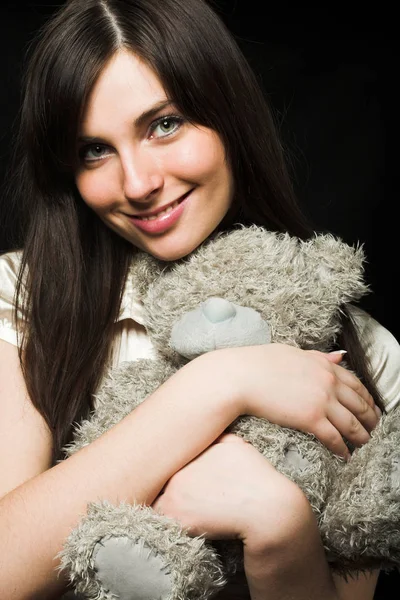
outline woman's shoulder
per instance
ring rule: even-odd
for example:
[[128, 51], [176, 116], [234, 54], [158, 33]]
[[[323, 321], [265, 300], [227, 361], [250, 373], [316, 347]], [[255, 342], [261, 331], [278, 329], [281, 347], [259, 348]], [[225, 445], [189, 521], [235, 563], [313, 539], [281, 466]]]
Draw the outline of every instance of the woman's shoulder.
[[17, 337], [14, 314], [15, 302], [15, 293], [22, 256], [22, 251], [15, 251], [0, 255], [0, 338], [17, 346]]
[[372, 374], [382, 395], [386, 410], [392, 410], [400, 401], [400, 344], [390, 331], [383, 326], [370, 315], [359, 307], [351, 306], [351, 313], [358, 331], [361, 343], [365, 351], [371, 367]]

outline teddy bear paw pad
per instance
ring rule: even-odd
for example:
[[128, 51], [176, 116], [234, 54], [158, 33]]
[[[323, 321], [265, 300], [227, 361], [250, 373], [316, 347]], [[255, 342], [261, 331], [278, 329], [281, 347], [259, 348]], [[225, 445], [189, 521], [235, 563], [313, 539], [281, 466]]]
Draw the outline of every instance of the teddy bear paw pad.
[[96, 545], [94, 556], [94, 563], [98, 579], [104, 588], [113, 594], [120, 600], [164, 600], [169, 597], [172, 587], [172, 580], [167, 568], [161, 558], [141, 542], [135, 542], [125, 537], [113, 537], [102, 541]]

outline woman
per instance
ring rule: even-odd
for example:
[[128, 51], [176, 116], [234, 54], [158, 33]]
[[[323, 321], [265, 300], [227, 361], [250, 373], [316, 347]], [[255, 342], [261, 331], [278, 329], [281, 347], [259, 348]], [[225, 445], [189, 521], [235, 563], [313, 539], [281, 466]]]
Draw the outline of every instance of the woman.
[[[195, 533], [206, 533], [210, 538], [239, 537], [244, 543], [246, 575], [252, 600], [289, 598], [372, 598], [377, 573], [346, 583], [331, 576], [310, 506], [299, 489], [269, 466], [249, 445], [219, 435], [238, 415], [248, 413], [315, 434], [327, 447], [346, 457], [348, 452], [342, 436], [358, 446], [366, 441], [380, 414], [376, 404], [390, 409], [399, 399], [400, 385], [396, 378], [400, 350], [394, 338], [367, 315], [355, 309], [343, 316], [343, 334], [339, 341], [362, 382], [340, 366], [341, 354], [326, 355], [278, 345], [222, 350], [194, 359], [111, 431], [69, 459], [59, 462], [63, 446], [71, 439], [73, 424], [86, 415], [92, 406], [92, 397], [110, 364], [152, 355], [135, 292], [135, 282], [126, 277], [131, 257], [138, 247], [167, 262], [185, 257], [216, 231], [252, 223], [306, 238], [312, 234], [296, 204], [273, 122], [259, 87], [237, 47], [215, 14], [200, 0], [70, 0], [46, 26], [28, 65], [9, 202], [21, 214], [23, 251], [1, 256], [1, 355], [0, 445], [12, 458], [2, 463], [0, 482], [0, 596], [12, 599], [60, 597], [67, 583], [56, 574], [57, 554], [89, 502], [98, 498], [151, 504], [155, 501], [156, 508], [179, 519]], [[261, 507], [265, 526], [260, 529]], [[378, 379], [383, 360], [387, 365]], [[312, 578], [306, 569], [313, 564]]]

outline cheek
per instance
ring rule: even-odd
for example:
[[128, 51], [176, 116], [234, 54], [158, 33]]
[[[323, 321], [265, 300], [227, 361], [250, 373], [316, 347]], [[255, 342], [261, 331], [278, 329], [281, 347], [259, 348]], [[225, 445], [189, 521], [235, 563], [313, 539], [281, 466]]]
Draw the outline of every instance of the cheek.
[[174, 152], [166, 155], [166, 160], [168, 163], [168, 170], [173, 171], [179, 176], [198, 183], [205, 183], [211, 180], [219, 179], [226, 168], [224, 151], [222, 145], [219, 141], [216, 141], [214, 136], [196, 131], [187, 137], [184, 143], [177, 144]]
[[94, 172], [89, 171], [76, 176], [76, 185], [81, 196], [85, 203], [95, 211], [100, 211], [109, 207], [110, 203], [112, 202], [113, 194], [109, 184], [104, 178], [100, 176], [99, 172], [93, 171]]

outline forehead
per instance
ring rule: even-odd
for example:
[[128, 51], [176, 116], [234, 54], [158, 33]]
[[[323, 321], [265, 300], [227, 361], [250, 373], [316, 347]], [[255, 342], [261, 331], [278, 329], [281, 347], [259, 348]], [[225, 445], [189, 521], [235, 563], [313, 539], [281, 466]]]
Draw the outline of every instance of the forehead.
[[167, 96], [162, 84], [154, 71], [134, 53], [124, 50], [116, 53], [105, 66], [100, 74], [89, 95], [87, 103], [83, 113], [81, 128], [86, 129], [97, 125], [112, 115], [126, 116], [129, 121], [135, 120], [142, 113], [158, 102], [166, 100]]

